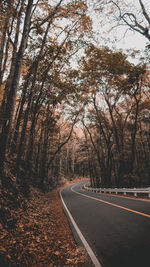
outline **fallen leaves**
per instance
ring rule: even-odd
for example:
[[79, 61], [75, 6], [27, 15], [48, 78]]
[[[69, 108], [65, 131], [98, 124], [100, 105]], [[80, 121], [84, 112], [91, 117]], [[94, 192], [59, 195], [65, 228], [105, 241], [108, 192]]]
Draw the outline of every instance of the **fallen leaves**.
[[67, 219], [63, 212], [58, 193], [56, 190], [52, 192], [44, 194], [40, 191], [36, 189], [32, 188], [31, 193], [31, 198], [26, 202], [27, 210], [19, 209], [17, 215], [14, 212], [14, 216], [17, 216], [17, 220], [16, 227], [9, 232], [1, 226], [0, 227], [1, 233], [0, 237], [2, 260], [5, 255], [5, 260], [8, 261], [6, 266], [28, 266], [43, 267], [64, 266], [87, 266], [87, 257], [83, 248], [79, 248], [75, 243], [68, 224]]

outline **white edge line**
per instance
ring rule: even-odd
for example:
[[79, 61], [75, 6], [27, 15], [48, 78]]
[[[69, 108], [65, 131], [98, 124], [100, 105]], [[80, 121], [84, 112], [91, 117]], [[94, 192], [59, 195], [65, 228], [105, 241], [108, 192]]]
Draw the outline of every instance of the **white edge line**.
[[59, 194], [60, 194], [60, 197], [63, 205], [68, 214], [69, 217], [78, 235], [84, 246], [92, 261], [95, 267], [102, 267], [102, 266], [96, 257], [94, 253], [84, 237], [77, 225], [72, 216], [65, 203], [62, 197], [61, 193], [62, 189]]

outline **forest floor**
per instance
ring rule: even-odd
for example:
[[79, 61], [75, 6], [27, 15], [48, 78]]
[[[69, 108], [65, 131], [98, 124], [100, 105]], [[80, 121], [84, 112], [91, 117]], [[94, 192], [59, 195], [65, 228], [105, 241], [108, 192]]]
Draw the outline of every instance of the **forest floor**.
[[[2, 267], [9, 266], [13, 267], [18, 266], [22, 267], [29, 266], [41, 267], [60, 266], [87, 266], [88, 259], [86, 253], [83, 248], [78, 246], [75, 242], [66, 217], [63, 211], [59, 195], [59, 190], [55, 190], [47, 193], [43, 193], [39, 190], [31, 187], [30, 198], [26, 202], [26, 208], [21, 207], [13, 211], [13, 221], [11, 222], [12, 226], [9, 230], [4, 226], [3, 222], [0, 226], [0, 261]], [[15, 227], [13, 227], [13, 222], [15, 219]]]

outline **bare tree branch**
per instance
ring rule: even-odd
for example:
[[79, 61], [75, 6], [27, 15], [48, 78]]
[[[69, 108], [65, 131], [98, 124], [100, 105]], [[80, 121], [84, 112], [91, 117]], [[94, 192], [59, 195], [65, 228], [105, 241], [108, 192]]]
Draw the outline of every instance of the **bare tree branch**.
[[[150, 35], [148, 29], [148, 27], [141, 25], [137, 20], [137, 19], [136, 15], [131, 12], [128, 12], [122, 13], [122, 11], [120, 7], [115, 1], [111, 1], [117, 8], [119, 12], [119, 16], [118, 17], [119, 20], [123, 20], [128, 27], [133, 30], [143, 35], [150, 41]], [[150, 18], [147, 13], [145, 8], [141, 0], [139, 0], [140, 5], [142, 10], [142, 12], [149, 25], [150, 25]]]
[[147, 13], [142, 1], [140, 0], [139, 1], [139, 2], [141, 6], [144, 17], [145, 17], [149, 24], [150, 26], [150, 18]]

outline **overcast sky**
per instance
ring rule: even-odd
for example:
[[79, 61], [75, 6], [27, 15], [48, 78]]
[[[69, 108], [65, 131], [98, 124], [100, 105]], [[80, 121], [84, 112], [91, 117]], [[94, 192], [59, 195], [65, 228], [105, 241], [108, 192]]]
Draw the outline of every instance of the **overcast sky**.
[[[101, 46], [103, 45], [105, 46], [109, 46], [110, 48], [123, 49], [124, 53], [126, 50], [133, 49], [143, 51], [145, 50], [146, 45], [148, 45], [148, 40], [142, 35], [134, 31], [128, 30], [130, 29], [126, 26], [122, 26], [116, 27], [115, 15], [117, 18], [118, 13], [118, 9], [116, 8], [115, 12], [113, 12], [109, 14], [109, 8], [112, 6], [106, 5], [105, 6], [102, 12], [97, 12], [99, 13], [95, 14], [92, 8], [92, 4], [91, 0], [89, 0], [91, 4], [90, 7], [91, 7], [90, 14], [92, 18], [93, 22], [93, 29], [95, 33], [95, 36], [97, 40], [97, 44]], [[124, 1], [126, 5], [125, 8], [125, 12], [130, 12], [136, 15], [138, 19], [138, 22], [145, 26], [147, 25], [147, 21], [144, 21], [144, 19], [139, 2], [138, 0], [124, 0], [123, 2], [120, 0], [120, 4], [123, 4]], [[143, 2], [146, 8], [147, 13], [150, 15], [150, 0], [143, 0]], [[98, 3], [98, 1], [97, 0], [93, 1]], [[122, 9], [124, 7], [120, 5]], [[138, 59], [138, 53], [137, 55], [137, 61]], [[99, 5], [100, 7], [100, 3], [99, 1]]]

